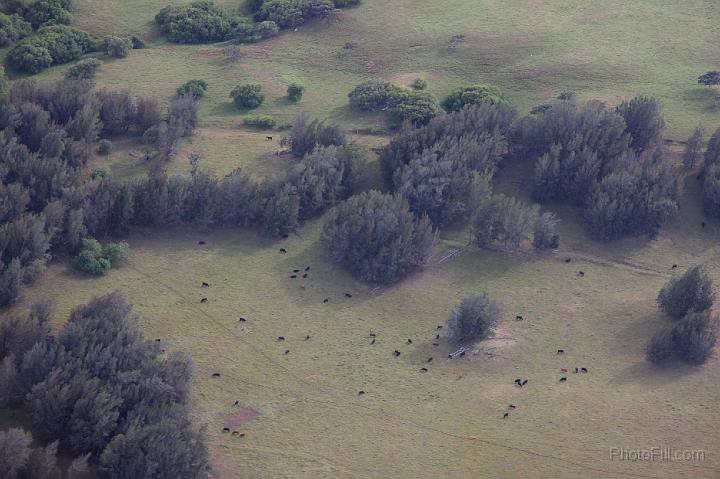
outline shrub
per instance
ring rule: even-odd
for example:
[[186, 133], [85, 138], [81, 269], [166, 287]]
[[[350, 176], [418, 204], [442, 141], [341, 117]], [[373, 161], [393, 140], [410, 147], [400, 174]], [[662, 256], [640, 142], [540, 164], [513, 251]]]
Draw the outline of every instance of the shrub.
[[32, 34], [32, 25], [28, 22], [18, 15], [6, 15], [0, 12], [0, 47], [5, 47]]
[[416, 90], [424, 90], [427, 88], [428, 84], [427, 80], [426, 80], [422, 78], [417, 78], [412, 82], [412, 87]]
[[294, 121], [290, 133], [287, 138], [282, 141], [289, 143], [291, 151], [294, 156], [299, 158], [312, 151], [317, 145], [328, 146], [343, 146], [347, 144], [347, 138], [345, 132], [337, 125], [328, 125], [316, 119], [311, 121], [308, 112], [302, 112]]
[[190, 80], [185, 83], [176, 90], [177, 96], [190, 95], [196, 99], [200, 99], [204, 97], [208, 86], [204, 80]]
[[6, 94], [9, 89], [9, 80], [8, 80], [6, 75], [5, 70], [1, 65], [0, 67], [0, 98], [1, 98]]
[[268, 201], [263, 212], [261, 228], [264, 235], [271, 237], [278, 237], [295, 231], [299, 223], [299, 200], [296, 189], [290, 184], [284, 184], [272, 187], [268, 197]]
[[497, 105], [507, 103], [507, 100], [502, 91], [497, 86], [491, 85], [476, 85], [473, 86], [457, 88], [446, 97], [442, 103], [442, 107], [449, 112], [454, 112], [462, 110], [465, 106], [483, 103], [489, 103]]
[[290, 101], [294, 102], [298, 102], [302, 98], [305, 88], [301, 85], [297, 83], [291, 83], [287, 88], [287, 95]]
[[280, 29], [276, 22], [270, 20], [266, 20], [258, 23], [255, 27], [255, 31], [256, 31], [260, 38], [265, 39], [278, 35]]
[[230, 97], [233, 98], [234, 103], [238, 109], [253, 109], [259, 107], [264, 100], [264, 95], [262, 92], [262, 86], [259, 84], [246, 84], [244, 85], [240, 85], [235, 87], [230, 94]]
[[192, 44], [217, 42], [229, 39], [233, 29], [236, 25], [238, 20], [235, 16], [217, 7], [211, 1], [197, 1], [185, 6], [168, 6], [164, 8], [156, 15], [155, 20], [159, 27], [167, 36], [170, 41], [178, 43], [188, 43]]
[[336, 7], [332, 0], [265, 0], [260, 8], [255, 15], [256, 20], [261, 21], [269, 20], [275, 22], [279, 28], [293, 28], [298, 26], [309, 18], [326, 16]]
[[71, 23], [73, 18], [70, 11], [71, 7], [71, 0], [38, 0], [31, 4], [25, 11], [24, 15], [25, 19], [31, 23], [34, 28], [39, 28], [43, 26], [61, 24], [67, 25]]
[[337, 206], [329, 214], [323, 230], [322, 239], [325, 246], [333, 260], [345, 266], [354, 274], [365, 281], [386, 283], [398, 280], [414, 268], [424, 263], [430, 255], [434, 239], [431, 223], [426, 217], [418, 219], [410, 212], [407, 202], [400, 197], [389, 195], [374, 190], [353, 197]]
[[107, 36], [103, 38], [101, 45], [104, 52], [109, 56], [120, 58], [125, 58], [133, 47], [132, 39], [124, 37]]
[[716, 85], [720, 84], [720, 71], [710, 71], [703, 74], [698, 77], [698, 84], [710, 86]]
[[249, 115], [244, 118], [243, 122], [246, 126], [264, 129], [270, 129], [276, 126], [277, 122], [272, 116], [266, 115]]
[[36, 73], [53, 65], [66, 63], [79, 58], [84, 54], [95, 49], [95, 40], [88, 34], [63, 25], [54, 25], [40, 29], [37, 35], [26, 39], [17, 44], [8, 54], [8, 62], [15, 69], [30, 73]]
[[627, 126], [627, 131], [631, 136], [631, 141], [630, 146], [636, 150], [641, 151], [654, 146], [659, 146], [662, 139], [662, 133], [665, 126], [665, 122], [662, 115], [660, 103], [654, 98], [646, 96], [639, 96], [627, 101], [623, 101], [616, 109], [623, 117]]
[[390, 120], [393, 127], [398, 128], [405, 121], [409, 121], [413, 126], [417, 127], [425, 125], [442, 111], [435, 97], [426, 92], [408, 92], [403, 94], [400, 100], [395, 106], [390, 109]]
[[90, 238], [82, 239], [82, 244], [80, 252], [74, 259], [74, 264], [77, 269], [91, 275], [104, 275], [111, 267], [110, 261], [102, 256], [103, 252], [102, 247], [98, 241]]
[[717, 340], [718, 319], [716, 315], [707, 310], [700, 312], [691, 312], [668, 330], [661, 331], [652, 338], [646, 350], [646, 358], [652, 362], [658, 362], [675, 357], [696, 365], [704, 363], [711, 355]]
[[132, 44], [132, 48], [135, 49], [141, 49], [145, 48], [145, 41], [141, 38], [137, 36], [134, 35], [130, 37], [130, 39]]
[[130, 252], [129, 245], [125, 242], [120, 242], [118, 243], [110, 243], [104, 246], [102, 252], [103, 256], [110, 262], [111, 267], [117, 267], [126, 261], [129, 256]]
[[73, 80], [88, 80], [94, 78], [98, 69], [102, 66], [102, 62], [94, 58], [89, 58], [80, 61], [68, 69], [65, 73], [65, 78]]
[[98, 153], [102, 155], [107, 155], [112, 152], [113, 148], [113, 144], [111, 140], [104, 139], [99, 142], [98, 147]]
[[713, 282], [703, 266], [695, 266], [687, 271], [680, 277], [671, 278], [663, 287], [658, 295], [657, 302], [661, 309], [674, 319], [679, 319], [691, 312], [698, 312], [707, 310], [712, 306], [714, 299]]
[[405, 93], [403, 89], [391, 83], [374, 80], [370, 80], [358, 85], [348, 94], [350, 105], [355, 108], [362, 111], [377, 111], [382, 110], [396, 106], [401, 100]]
[[494, 331], [502, 316], [502, 308], [501, 304], [490, 299], [486, 293], [479, 294], [464, 298], [452, 311], [447, 323], [449, 337], [457, 343], [473, 341], [484, 339], [491, 335]]

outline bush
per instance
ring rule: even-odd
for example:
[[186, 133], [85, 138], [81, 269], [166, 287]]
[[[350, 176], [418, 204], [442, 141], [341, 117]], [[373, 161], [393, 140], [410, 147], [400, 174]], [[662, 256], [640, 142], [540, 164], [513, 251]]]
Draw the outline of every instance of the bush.
[[115, 244], [109, 244], [104, 247], [96, 240], [91, 238], [86, 238], [82, 240], [80, 253], [74, 258], [74, 264], [77, 269], [88, 274], [98, 276], [106, 274], [112, 267], [116, 267], [126, 260], [129, 255], [129, 246], [123, 242]]
[[671, 278], [663, 287], [658, 295], [657, 302], [661, 309], [674, 319], [679, 319], [691, 312], [699, 312], [707, 310], [712, 306], [714, 299], [713, 282], [703, 266], [697, 266], [688, 270], [680, 277]]
[[627, 126], [627, 131], [631, 136], [631, 141], [630, 146], [637, 151], [641, 151], [654, 146], [660, 146], [665, 123], [662, 115], [660, 103], [655, 98], [644, 96], [639, 96], [628, 101], [624, 101], [616, 109], [623, 117]]
[[454, 112], [462, 110], [466, 105], [473, 105], [481, 103], [490, 103], [495, 105], [506, 104], [507, 100], [503, 92], [497, 86], [491, 85], [477, 85], [473, 86], [457, 88], [446, 97], [442, 103], [442, 107], [449, 112]]
[[395, 106], [390, 109], [390, 121], [392, 126], [396, 128], [400, 127], [404, 121], [408, 121], [415, 127], [423, 126], [427, 124], [442, 111], [435, 97], [426, 92], [406, 92]]
[[293, 156], [300, 158], [309, 153], [318, 145], [327, 146], [342, 146], [346, 145], [348, 140], [344, 131], [337, 125], [326, 125], [317, 119], [310, 121], [310, 115], [306, 112], [302, 112], [294, 121], [290, 133], [286, 139], [283, 139], [284, 143], [288, 143]]
[[253, 109], [259, 107], [264, 100], [264, 95], [262, 92], [262, 86], [259, 84], [246, 84], [244, 85], [240, 85], [235, 87], [230, 94], [230, 97], [233, 98], [234, 103], [238, 109]]
[[104, 52], [109, 56], [120, 58], [125, 58], [133, 47], [132, 39], [124, 37], [107, 36], [103, 38], [101, 45]]
[[401, 101], [406, 92], [401, 88], [388, 82], [384, 82], [376, 80], [370, 80], [358, 85], [348, 94], [350, 105], [355, 108], [362, 111], [378, 111], [394, 107]]
[[493, 333], [502, 316], [502, 308], [501, 304], [490, 299], [486, 293], [479, 294], [464, 298], [459, 305], [455, 307], [451, 313], [447, 323], [449, 337], [457, 343], [467, 342], [485, 339]]
[[142, 49], [146, 47], [145, 42], [142, 38], [133, 35], [130, 38], [132, 44], [132, 48], [135, 49]]
[[703, 74], [698, 77], [698, 84], [709, 86], [712, 86], [720, 84], [720, 71], [710, 71]]
[[192, 44], [217, 42], [227, 40], [231, 37], [232, 32], [238, 21], [237, 17], [217, 7], [211, 1], [197, 1], [185, 6], [168, 6], [162, 9], [155, 17], [155, 21], [166, 35], [170, 41], [178, 43], [188, 43]]
[[38, 0], [31, 4], [26, 10], [24, 14], [25, 19], [31, 23], [34, 28], [39, 28], [43, 26], [62, 24], [67, 25], [71, 23], [73, 18], [70, 9], [72, 8], [70, 0]]
[[117, 267], [126, 261], [129, 256], [130, 252], [129, 245], [125, 242], [121, 242], [117, 243], [109, 243], [103, 247], [103, 255], [110, 263], [112, 267]]
[[301, 85], [297, 83], [291, 83], [287, 88], [287, 95], [290, 101], [294, 102], [298, 102], [302, 98], [305, 88]]
[[410, 212], [407, 202], [400, 197], [389, 195], [374, 190], [353, 197], [333, 209], [329, 214], [323, 229], [322, 240], [332, 259], [348, 268], [351, 272], [363, 280], [372, 282], [387, 283], [398, 280], [416, 267], [424, 263], [430, 255], [434, 239], [431, 223], [426, 217], [418, 219]]
[[335, 7], [333, 0], [265, 0], [260, 8], [255, 15], [256, 20], [261, 21], [269, 20], [275, 22], [279, 28], [293, 28], [298, 26], [308, 19], [315, 17], [320, 17], [327, 16]]
[[422, 78], [417, 78], [412, 82], [412, 87], [416, 90], [424, 90], [427, 88], [428, 84], [427, 80], [426, 80]]
[[270, 129], [276, 126], [277, 122], [272, 116], [266, 115], [252, 115], [246, 116], [243, 120], [243, 122], [246, 126], [264, 129]]
[[104, 139], [99, 142], [98, 147], [98, 153], [102, 155], [107, 155], [112, 152], [113, 148], [113, 144], [111, 140]]
[[646, 350], [646, 358], [652, 362], [658, 362], [675, 357], [696, 365], [704, 363], [711, 355], [717, 340], [718, 319], [716, 315], [707, 310], [700, 312], [691, 312], [671, 328], [657, 333], [651, 340]]
[[185, 83], [176, 90], [177, 95], [181, 96], [189, 94], [194, 98], [199, 99], [203, 98], [206, 92], [208, 85], [204, 80], [190, 80]]
[[37, 35], [26, 39], [17, 44], [8, 54], [8, 63], [15, 69], [30, 73], [36, 73], [53, 65], [63, 64], [79, 58], [84, 54], [95, 49], [95, 40], [88, 34], [63, 25], [54, 25], [56, 26], [45, 27], [39, 30]]
[[6, 94], [9, 89], [9, 81], [7, 78], [4, 68], [0, 65], [0, 98], [1, 98]]
[[277, 35], [280, 29], [276, 22], [270, 20], [266, 20], [258, 23], [255, 27], [256, 34], [262, 39], [270, 38]]
[[0, 47], [5, 47], [32, 34], [32, 25], [28, 22], [18, 15], [6, 15], [0, 12]]
[[89, 58], [80, 61], [68, 69], [65, 73], [65, 78], [72, 80], [88, 80], [94, 78], [98, 69], [102, 66], [102, 62], [94, 58]]

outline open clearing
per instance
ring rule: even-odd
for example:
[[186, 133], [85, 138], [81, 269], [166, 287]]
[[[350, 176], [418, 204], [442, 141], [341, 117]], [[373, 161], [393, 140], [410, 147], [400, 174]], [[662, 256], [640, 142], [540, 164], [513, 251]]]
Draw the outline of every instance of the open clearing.
[[[636, 239], [602, 245], [587, 238], [575, 209], [559, 207], [563, 248], [555, 255], [526, 257], [466, 249], [457, 257], [374, 293], [325, 258], [319, 240], [322, 218], [304, 225], [294, 237], [276, 243], [242, 230], [138, 232], [128, 239], [133, 251], [130, 264], [96, 280], [78, 276], [63, 262], [55, 262], [16, 309], [47, 295], [59, 300], [58, 320], [63, 320], [74, 306], [109, 291], [120, 289], [140, 314], [146, 337], [161, 338], [169, 349], [187, 350], [194, 358], [193, 418], [206, 428], [218, 478], [443, 478], [457, 476], [485, 478], [624, 478], [711, 479], [720, 477], [720, 359], [717, 354], [703, 366], [653, 367], [644, 360], [644, 347], [651, 336], [670, 322], [658, 312], [654, 299], [676, 263], [683, 269], [706, 261], [715, 281], [720, 281], [720, 226], [711, 222], [702, 230], [698, 185], [691, 177], [679, 215], [655, 240]], [[350, 112], [346, 95], [357, 83], [375, 76], [407, 84], [419, 75], [429, 79], [429, 91], [440, 97], [458, 85], [485, 82], [501, 85], [521, 113], [567, 89], [612, 103], [643, 92], [662, 100], [670, 138], [683, 140], [700, 121], [714, 130], [720, 118], [713, 91], [696, 86], [696, 75], [718, 67], [720, 10], [714, 1], [602, 0], [367, 0], [332, 21], [315, 22], [256, 45], [242, 46], [242, 60], [228, 64], [219, 45], [168, 45], [153, 29], [152, 18], [169, 0], [78, 0], [78, 26], [94, 33], [140, 34], [149, 40], [147, 49], [133, 51], [127, 59], [106, 61], [98, 76], [98, 85], [167, 100], [189, 78], [208, 80], [198, 133], [169, 167], [172, 172], [188, 172], [187, 153], [201, 151], [202, 166], [221, 175], [239, 167], [258, 177], [285, 170], [290, 161], [274, 155], [278, 142], [264, 142], [264, 132], [245, 129], [227, 94], [239, 82], [262, 81], [268, 98], [256, 112], [288, 122], [304, 109], [352, 129], [384, 126], [380, 117]], [[448, 362], [449, 344], [432, 345], [437, 327], [461, 297], [482, 290], [506, 305], [505, 319], [495, 339], [483, 342], [478, 353]], [[707, 451], [704, 462], [621, 462], [610, 458], [610, 449], [664, 447]], [[138, 144], [120, 142], [105, 163], [117, 177], [135, 177], [147, 167], [128, 152], [142, 149]], [[526, 176], [512, 169], [501, 176], [502, 189], [523, 194]], [[292, 80], [307, 87], [302, 103], [290, 105], [283, 96]], [[466, 245], [463, 233], [444, 234], [437, 253]], [[559, 383], [560, 368], [588, 367], [589, 374], [569, 374], [568, 383]], [[289, 279], [293, 269], [311, 268], [307, 279]], [[67, 66], [50, 69], [40, 77], [59, 78]], [[446, 48], [451, 36], [466, 35], [455, 50]], [[530, 379], [522, 390], [512, 384], [516, 376]], [[221, 433], [224, 426], [246, 434], [242, 437]], [[362, 140], [373, 145], [384, 140], [370, 135]], [[356, 50], [342, 49], [349, 40], [359, 42]], [[233, 7], [235, 0], [221, 0], [215, 3]], [[518, 407], [502, 420], [510, 403]]]

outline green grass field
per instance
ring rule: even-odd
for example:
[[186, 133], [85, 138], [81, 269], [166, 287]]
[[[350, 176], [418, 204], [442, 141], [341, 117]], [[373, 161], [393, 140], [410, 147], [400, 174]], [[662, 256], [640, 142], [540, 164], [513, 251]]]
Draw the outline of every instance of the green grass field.
[[[601, 244], [587, 238], [576, 209], [558, 206], [563, 244], [559, 253], [545, 256], [515, 256], [467, 249], [465, 232], [444, 233], [436, 253], [462, 247], [459, 257], [424, 269], [399, 284], [374, 292], [328, 261], [319, 242], [322, 218], [307, 224], [287, 240], [273, 243], [247, 230], [140, 230], [128, 239], [133, 252], [128, 265], [96, 280], [80, 277], [61, 261], [53, 264], [16, 310], [45, 295], [58, 299], [58, 321], [63, 321], [73, 306], [119, 288], [135, 306], [146, 335], [192, 355], [196, 365], [192, 397], [194, 420], [207, 428], [217, 478], [446, 478], [453, 477], [550, 479], [613, 478], [711, 479], [720, 477], [719, 357], [701, 366], [654, 367], [644, 360], [644, 347], [651, 336], [670, 322], [658, 312], [654, 299], [676, 263], [683, 269], [703, 262], [720, 282], [720, 224], [701, 228], [700, 198], [694, 178], [689, 178], [680, 213], [655, 240], [637, 239]], [[200, 150], [204, 167], [222, 175], [239, 166], [258, 178], [286, 170], [290, 160], [275, 156], [279, 137], [265, 142], [265, 132], [245, 129], [227, 94], [238, 82], [262, 81], [268, 98], [257, 111], [287, 122], [304, 109], [353, 129], [384, 125], [381, 117], [355, 114], [348, 108], [346, 95], [358, 82], [377, 77], [407, 84], [419, 75], [428, 79], [431, 92], [439, 96], [462, 84], [489, 82], [503, 87], [521, 113], [566, 89], [613, 103], [642, 92], [662, 100], [670, 138], [684, 139], [699, 121], [714, 129], [720, 116], [713, 92], [695, 85], [698, 74], [717, 67], [720, 8], [710, 0], [563, 1], [541, 0], [369, 0], [331, 21], [315, 22], [266, 42], [242, 47], [243, 59], [231, 64], [224, 59], [221, 45], [181, 46], [166, 43], [153, 28], [152, 16], [170, 0], [76, 0], [78, 26], [94, 33], [138, 34], [149, 40], [147, 49], [133, 51], [127, 59], [108, 61], [98, 75], [98, 85], [168, 99], [179, 85], [192, 78], [204, 78], [210, 86], [202, 107], [200, 129], [168, 168], [179, 173], [188, 171], [187, 154]], [[437, 329], [460, 298], [484, 290], [505, 305], [505, 318], [494, 339], [483, 342], [463, 359], [447, 361], [450, 344], [431, 345]], [[704, 462], [612, 462], [610, 448], [650, 448], [705, 449]], [[137, 142], [120, 140], [110, 158], [98, 158], [92, 167], [107, 166], [118, 177], [133, 177], [145, 171]], [[499, 190], [523, 196], [529, 173], [512, 170], [501, 173]], [[289, 104], [283, 97], [288, 82], [303, 82], [307, 92], [300, 104]], [[569, 374], [568, 383], [559, 384], [560, 368], [588, 367], [589, 374]], [[311, 267], [307, 280], [289, 279], [292, 269]], [[451, 36], [466, 35], [454, 51], [447, 48]], [[44, 72], [44, 78], [59, 78], [66, 66]], [[242, 438], [221, 433], [224, 426], [247, 434]], [[530, 379], [522, 390], [512, 385], [516, 376]], [[361, 135], [362, 141], [375, 145], [385, 139]], [[517, 406], [508, 419], [501, 419], [509, 404]], [[342, 49], [349, 40], [359, 42], [355, 50]], [[377, 342], [370, 346], [369, 332], [377, 333]], [[222, 0], [217, 3], [232, 7], [238, 1]]]

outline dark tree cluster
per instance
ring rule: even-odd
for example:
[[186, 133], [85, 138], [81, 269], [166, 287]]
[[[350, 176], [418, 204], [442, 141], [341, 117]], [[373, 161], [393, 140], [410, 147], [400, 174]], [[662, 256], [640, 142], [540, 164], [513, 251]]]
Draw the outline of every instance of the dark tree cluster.
[[50, 25], [57, 25], [62, 24], [67, 25], [71, 23], [73, 19], [71, 11], [73, 7], [72, 0], [36, 0], [27, 2], [20, 0], [8, 0], [6, 3], [6, 8], [9, 13], [17, 15], [21, 17], [35, 29]]
[[66, 63], [79, 58], [85, 54], [96, 50], [98, 46], [97, 41], [89, 34], [65, 25], [51, 25], [40, 28], [36, 35], [26, 38], [15, 45], [8, 54], [7, 59], [9, 65], [16, 70], [29, 73], [37, 73], [51, 66]]
[[348, 140], [344, 131], [338, 125], [327, 125], [318, 119], [312, 120], [307, 112], [302, 112], [294, 121], [288, 136], [283, 139], [283, 143], [289, 146], [291, 152], [296, 158], [300, 158], [310, 152], [317, 146], [344, 146], [348, 144]]
[[58, 456], [58, 442], [54, 441], [46, 446], [34, 445], [32, 434], [21, 428], [12, 428], [0, 432], [0, 477], [7, 479], [88, 479], [92, 477], [89, 471], [87, 455], [76, 458], [66, 467], [60, 466]]
[[[206, 478], [208, 474], [208, 455], [203, 434], [192, 427], [188, 417], [188, 400], [192, 369], [190, 358], [181, 353], [162, 354], [159, 343], [144, 339], [129, 305], [118, 292], [95, 299], [71, 312], [69, 320], [55, 337], [48, 333], [53, 314], [51, 302], [36, 303], [26, 316], [14, 316], [0, 325], [0, 372], [4, 386], [0, 392], [2, 406], [21, 409], [29, 416], [35, 436], [44, 444], [48, 444], [45, 460], [51, 462], [56, 446], [95, 465], [101, 477], [122, 479], [143, 477], [166, 478]], [[29, 462], [17, 456], [14, 468], [18, 474]], [[15, 438], [13, 443], [22, 452], [22, 442]]]
[[443, 100], [442, 107], [448, 112], [457, 112], [469, 105], [476, 105], [482, 103], [489, 103], [498, 105], [507, 103], [507, 99], [502, 91], [497, 86], [491, 85], [475, 85], [467, 87], [461, 87], [454, 90]]
[[396, 128], [401, 126], [406, 121], [415, 126], [424, 126], [433, 118], [439, 115], [442, 111], [436, 98], [427, 92], [419, 90], [413, 90], [397, 86], [391, 83], [374, 80], [370, 80], [357, 86], [348, 94], [350, 105], [354, 108], [363, 111], [384, 111], [388, 112], [391, 125]]
[[273, 21], [280, 29], [292, 28], [296, 27], [313, 18], [321, 18], [326, 17], [336, 8], [342, 8], [356, 5], [360, 3], [360, 0], [257, 0], [251, 2], [251, 8], [255, 11], [255, 21]]
[[22, 39], [32, 34], [32, 25], [17, 14], [7, 15], [0, 12], [0, 47], [5, 47]]
[[485, 293], [475, 295], [463, 298], [461, 302], [451, 311], [447, 324], [449, 337], [457, 343], [462, 343], [485, 339], [493, 333], [503, 314], [503, 309], [501, 304], [493, 300]]
[[344, 266], [352, 273], [364, 281], [380, 283], [389, 283], [399, 280], [415, 268], [425, 263], [430, 256], [435, 239], [435, 235], [430, 220], [425, 216], [418, 218], [412, 213], [406, 200], [399, 196], [386, 194], [373, 190], [352, 197], [331, 210], [323, 229], [322, 240], [331, 258]]
[[658, 305], [676, 322], [671, 328], [661, 331], [652, 338], [647, 348], [647, 356], [650, 361], [658, 362], [675, 356], [692, 364], [703, 364], [710, 356], [717, 340], [718, 320], [717, 314], [711, 311], [715, 297], [712, 280], [702, 266], [697, 266], [690, 269], [680, 277], [673, 278], [664, 285], [657, 298]]
[[153, 129], [161, 133], [158, 138], [165, 145], [176, 144], [181, 135], [189, 135], [196, 120], [196, 100], [181, 96], [174, 101], [167, 120], [162, 120], [157, 105], [153, 100], [133, 97], [127, 93], [105, 91], [93, 92], [90, 80], [66, 80], [54, 83], [40, 83], [21, 79], [15, 82], [7, 94], [0, 99], [0, 307], [12, 303], [19, 298], [22, 285], [35, 281], [54, 252], [77, 254], [86, 236], [100, 237], [126, 233], [133, 219], [134, 206], [132, 187], [98, 175], [85, 180], [81, 174], [101, 134], [134, 133], [138, 135]]
[[84, 238], [82, 241], [79, 254], [74, 259], [74, 266], [79, 270], [90, 275], [105, 275], [111, 268], [120, 266], [129, 256], [129, 246], [126, 242], [102, 244], [93, 238]]
[[605, 240], [640, 234], [655, 235], [664, 223], [677, 209], [679, 176], [673, 163], [662, 155], [661, 136], [664, 124], [657, 101], [647, 97], [639, 97], [623, 103], [614, 110], [595, 100], [581, 105], [571, 96], [564, 100], [559, 100], [519, 122], [514, 136], [523, 154], [537, 157], [533, 195], [540, 202], [562, 201], [583, 207], [590, 234]]
[[435, 118], [425, 127], [405, 130], [393, 139], [380, 153], [381, 165], [386, 182], [409, 202], [412, 211], [419, 215], [426, 214], [437, 227], [447, 225], [461, 217], [471, 216], [484, 181], [492, 178], [508, 151], [508, 134], [515, 115], [514, 111], [505, 106], [495, 106], [487, 103], [466, 108], [458, 112]]
[[193, 44], [218, 42], [230, 39], [232, 30], [237, 24], [239, 17], [214, 5], [212, 1], [198, 1], [182, 6], [166, 6], [155, 17], [155, 21], [171, 42]]

